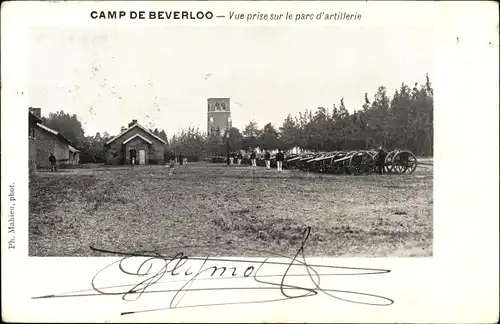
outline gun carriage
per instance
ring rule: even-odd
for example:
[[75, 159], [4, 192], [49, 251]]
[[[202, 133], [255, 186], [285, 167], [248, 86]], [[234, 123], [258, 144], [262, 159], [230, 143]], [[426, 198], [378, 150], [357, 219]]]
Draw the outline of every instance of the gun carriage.
[[416, 169], [418, 164], [416, 156], [412, 152], [405, 150], [396, 149], [388, 153], [385, 159], [386, 172], [390, 173], [401, 174], [412, 174]]
[[[416, 156], [411, 151], [407, 150], [396, 149], [386, 153], [380, 158], [380, 152], [375, 150], [337, 151], [316, 153], [290, 154], [286, 155], [282, 168], [291, 169], [298, 169], [304, 171], [323, 173], [360, 175], [378, 172], [382, 164], [378, 161], [384, 160], [384, 172], [392, 174], [411, 174], [416, 170], [418, 163]], [[227, 158], [222, 156], [213, 156], [208, 160], [213, 163], [221, 163], [225, 162]], [[265, 166], [264, 152], [256, 156], [257, 166]], [[244, 154], [242, 163], [251, 165], [249, 154]], [[273, 154], [270, 161], [271, 167], [276, 168], [276, 155]]]
[[[304, 171], [339, 174], [350, 174], [355, 175], [368, 174], [378, 172], [380, 167], [379, 158], [379, 152], [371, 150], [359, 150], [357, 151], [338, 151], [314, 154], [310, 153], [290, 156], [286, 160], [286, 167], [290, 169], [300, 169]], [[402, 174], [412, 174], [418, 166], [416, 157], [413, 153], [407, 150], [401, 150], [397, 149], [385, 154], [384, 161], [384, 169], [385, 173]]]

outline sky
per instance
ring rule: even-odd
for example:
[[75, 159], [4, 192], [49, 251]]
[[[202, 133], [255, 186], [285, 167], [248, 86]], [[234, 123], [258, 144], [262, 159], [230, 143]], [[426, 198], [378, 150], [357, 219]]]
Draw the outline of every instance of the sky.
[[230, 97], [233, 126], [242, 129], [253, 119], [262, 127], [269, 122], [279, 128], [288, 114], [296, 115], [301, 112], [322, 107], [330, 109], [343, 98], [346, 108], [351, 112], [362, 107], [365, 91], [372, 98], [380, 85], [387, 86], [390, 97], [402, 82], [411, 85], [425, 82], [426, 72], [432, 78], [436, 56], [432, 28], [403, 28], [371, 27], [347, 28], [315, 26], [307, 27], [154, 27], [83, 29], [45, 27], [32, 29], [29, 35], [29, 106], [42, 108], [42, 116], [61, 110], [78, 116], [87, 135], [93, 135], [97, 132], [116, 134], [134, 118], [145, 127], [163, 129], [170, 136], [189, 126], [198, 126], [202, 131], [206, 131], [207, 99], [211, 97]]

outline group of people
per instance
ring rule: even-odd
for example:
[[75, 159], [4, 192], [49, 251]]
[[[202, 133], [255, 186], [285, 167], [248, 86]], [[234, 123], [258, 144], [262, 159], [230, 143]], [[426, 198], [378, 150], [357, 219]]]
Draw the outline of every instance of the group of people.
[[171, 152], [170, 157], [170, 171], [172, 172], [173, 169], [177, 161], [180, 165], [188, 164], [187, 163], [187, 157], [183, 156], [181, 152], [177, 157], [175, 154], [175, 152]]
[[232, 164], [237, 163], [238, 165], [242, 165], [241, 164], [243, 157], [242, 153], [240, 152], [236, 153], [231, 153], [229, 157], [229, 161], [231, 165]]
[[[280, 150], [282, 149], [278, 149], [278, 151], [275, 157], [276, 159], [277, 169], [280, 173], [282, 171], [283, 163], [283, 162], [285, 158], [284, 153]], [[264, 160], [266, 169], [270, 169], [271, 168], [270, 163], [271, 158], [271, 154], [269, 150], [266, 150], [264, 154]], [[251, 163], [251, 164], [254, 168], [257, 164], [256, 163], [256, 152], [252, 151], [250, 155]]]

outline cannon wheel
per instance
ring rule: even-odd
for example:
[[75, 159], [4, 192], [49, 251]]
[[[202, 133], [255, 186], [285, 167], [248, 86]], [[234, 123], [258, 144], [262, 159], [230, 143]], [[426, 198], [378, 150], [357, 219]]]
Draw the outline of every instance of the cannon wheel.
[[352, 157], [356, 152], [351, 151], [347, 153], [345, 157], [349, 157], [341, 162], [342, 164], [343, 169], [346, 174], [352, 174], [350, 168], [350, 161], [352, 158]]
[[394, 150], [390, 152], [389, 152], [385, 159], [385, 163], [384, 169], [385, 167], [385, 173], [389, 173], [393, 172], [393, 164], [394, 158], [399, 151], [398, 150]]
[[348, 169], [350, 174], [357, 175], [373, 172], [375, 168], [374, 160], [372, 155], [365, 151], [360, 151], [362, 152], [357, 152], [353, 154], [349, 160], [349, 165]]
[[412, 152], [404, 150], [406, 151], [398, 151], [395, 155], [393, 159], [392, 167], [392, 171], [396, 173], [401, 173], [412, 174], [417, 167], [417, 160], [415, 155]]
[[334, 161], [341, 156], [342, 156], [343, 153], [338, 153], [334, 155], [333, 155], [329, 163], [329, 172], [335, 174], [340, 174], [344, 173], [343, 166], [344, 165], [340, 162], [335, 163]]

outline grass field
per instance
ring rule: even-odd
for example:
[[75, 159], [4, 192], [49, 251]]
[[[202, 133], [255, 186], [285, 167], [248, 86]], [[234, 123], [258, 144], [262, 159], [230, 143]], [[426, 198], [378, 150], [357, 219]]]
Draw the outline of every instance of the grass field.
[[297, 250], [304, 226], [313, 227], [305, 251], [310, 256], [432, 256], [433, 222], [433, 184], [432, 167], [421, 167], [413, 175], [376, 175], [360, 176], [326, 175], [286, 170], [281, 173], [259, 167], [239, 166], [228, 167], [221, 164], [192, 163], [175, 168], [174, 174], [169, 175], [168, 168], [163, 166], [107, 167], [103, 166], [63, 170], [57, 173], [40, 172], [30, 180], [29, 252], [31, 256], [107, 256], [89, 249], [90, 244], [104, 248], [134, 251], [194, 245], [213, 247], [193, 249], [195, 254], [254, 256], [259, 254], [248, 252], [247, 248], [291, 254]]

